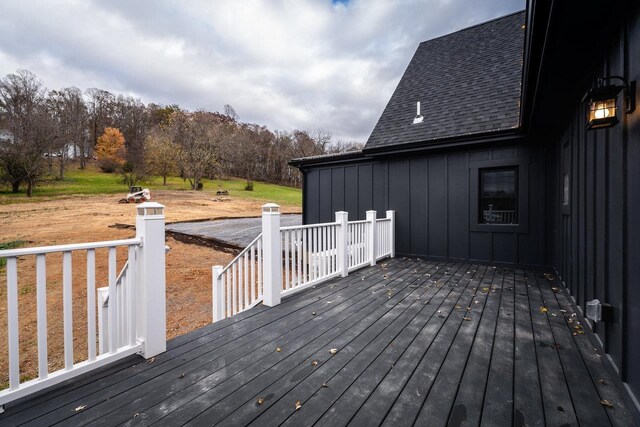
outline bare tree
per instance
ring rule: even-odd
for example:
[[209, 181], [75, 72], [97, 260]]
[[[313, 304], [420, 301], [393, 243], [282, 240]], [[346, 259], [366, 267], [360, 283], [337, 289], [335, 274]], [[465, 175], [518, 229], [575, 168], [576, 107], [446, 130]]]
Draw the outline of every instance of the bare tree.
[[145, 148], [147, 167], [149, 172], [163, 177], [163, 185], [166, 185], [167, 177], [177, 171], [177, 160], [179, 152], [179, 146], [172, 141], [170, 132], [166, 129], [160, 127], [156, 127], [147, 135], [145, 143]]
[[53, 148], [53, 151], [57, 156], [59, 167], [58, 179], [63, 179], [66, 164], [70, 156], [83, 151], [81, 147], [85, 147], [87, 143], [87, 126], [88, 112], [81, 91], [75, 87], [69, 87], [58, 91], [51, 91], [48, 96], [48, 103], [51, 110], [57, 123], [60, 136]]
[[45, 90], [41, 81], [31, 72], [24, 70], [20, 70], [15, 74], [8, 74], [4, 79], [0, 80], [0, 114], [5, 133], [9, 136], [1, 148], [0, 155], [5, 173], [10, 181], [14, 192], [18, 192], [21, 182], [27, 182], [27, 196], [31, 196], [35, 184], [43, 173], [43, 156], [50, 148], [53, 142], [58, 138], [56, 124], [45, 102]]
[[179, 148], [178, 161], [185, 178], [189, 180], [192, 189], [201, 190], [201, 179], [206, 176], [211, 169], [215, 167], [219, 160], [220, 146], [228, 131], [228, 118], [219, 114], [202, 111], [192, 113], [177, 113], [175, 117], [174, 130], [174, 140]]
[[229, 104], [225, 104], [223, 108], [224, 114], [230, 118], [234, 121], [237, 121], [239, 118], [234, 108]]

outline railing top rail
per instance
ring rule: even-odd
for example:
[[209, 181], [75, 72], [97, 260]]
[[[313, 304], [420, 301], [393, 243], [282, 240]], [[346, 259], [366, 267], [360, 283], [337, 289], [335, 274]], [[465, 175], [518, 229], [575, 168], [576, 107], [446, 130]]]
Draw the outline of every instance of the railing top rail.
[[391, 218], [377, 218], [377, 221], [380, 222], [391, 221]]
[[0, 250], [0, 258], [15, 257], [19, 256], [43, 254], [59, 252], [66, 252], [80, 250], [84, 250], [125, 246], [140, 245], [142, 241], [138, 238], [132, 238], [134, 239], [115, 240], [109, 241], [74, 244], [61, 245], [41, 247], [22, 248], [6, 250]]
[[222, 269], [218, 277], [222, 276], [235, 262], [249, 250], [250, 250], [253, 245], [262, 237], [262, 233], [261, 233], [253, 240], [230, 262]]
[[329, 223], [319, 223], [303, 225], [291, 226], [281, 227], [280, 230], [282, 231], [297, 230], [302, 229], [319, 227], [328, 226], [336, 226], [341, 224], [338, 222], [331, 222]]
[[368, 220], [358, 220], [356, 221], [349, 221], [348, 224], [360, 224], [369, 223], [372, 221]]

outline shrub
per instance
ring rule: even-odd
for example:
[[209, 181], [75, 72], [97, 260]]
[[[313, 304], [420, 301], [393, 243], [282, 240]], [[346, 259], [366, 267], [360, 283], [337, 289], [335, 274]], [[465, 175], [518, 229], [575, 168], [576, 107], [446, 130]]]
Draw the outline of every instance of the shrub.
[[247, 181], [244, 189], [246, 190], [244, 191], [253, 191], [254, 189], [254, 185], [253, 181]]

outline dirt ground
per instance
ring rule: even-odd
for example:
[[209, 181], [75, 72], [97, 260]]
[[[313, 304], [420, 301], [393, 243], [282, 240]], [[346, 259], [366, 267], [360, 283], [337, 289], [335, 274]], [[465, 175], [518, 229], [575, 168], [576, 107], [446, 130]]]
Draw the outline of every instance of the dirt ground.
[[[118, 203], [119, 195], [100, 195], [96, 196], [72, 196], [37, 202], [0, 205], [0, 242], [19, 240], [27, 241], [29, 247], [122, 239], [134, 237], [134, 229], [112, 227], [116, 224], [135, 225], [135, 205]], [[226, 265], [235, 254], [200, 245], [183, 243], [167, 235], [167, 244], [171, 249], [166, 258], [167, 286], [167, 337], [171, 338], [186, 333], [211, 322], [211, 267], [217, 264]], [[216, 203], [209, 194], [186, 191], [157, 191], [152, 194], [154, 200], [166, 206], [165, 213], [167, 222], [236, 217], [259, 216], [263, 201], [239, 199]], [[19, 258], [19, 320], [21, 377], [25, 379], [37, 377], [35, 256]], [[48, 351], [50, 372], [63, 367], [62, 280], [62, 254], [47, 255], [47, 293]], [[73, 277], [74, 359], [77, 363], [87, 358], [86, 280], [86, 251], [73, 253]], [[4, 266], [0, 271], [0, 359], [0, 389], [8, 385], [6, 274]], [[96, 287], [107, 286], [107, 249], [96, 251]], [[126, 248], [118, 250], [118, 272], [126, 260]], [[301, 208], [282, 206], [282, 213], [298, 213]]]

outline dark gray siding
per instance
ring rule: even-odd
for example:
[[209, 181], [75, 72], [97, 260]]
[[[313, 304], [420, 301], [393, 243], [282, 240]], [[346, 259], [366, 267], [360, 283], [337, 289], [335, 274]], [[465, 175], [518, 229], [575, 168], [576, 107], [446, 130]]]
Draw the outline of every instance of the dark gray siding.
[[[640, 259], [640, 109], [621, 117], [621, 123], [612, 128], [586, 132], [583, 108], [576, 99], [574, 116], [559, 142], [551, 148], [553, 152], [548, 166], [551, 172], [547, 191], [550, 199], [548, 251], [551, 256], [549, 263], [556, 267], [578, 305], [584, 309], [585, 302], [595, 298], [614, 305], [614, 318], [612, 322], [595, 324], [593, 328], [626, 385], [636, 396], [640, 396], [640, 338]], [[623, 26], [613, 41], [601, 67], [595, 71], [594, 76], [625, 75], [630, 80], [640, 81], [640, 14], [636, 6], [635, 12], [628, 15], [627, 30]], [[562, 208], [562, 181], [564, 173], [570, 173], [570, 206]]]
[[[306, 223], [333, 221], [335, 211], [347, 210], [350, 218], [364, 219], [366, 210], [374, 209], [383, 217], [387, 209], [395, 209], [397, 220], [396, 251], [401, 254], [441, 259], [476, 260], [526, 265], [545, 265], [544, 240], [545, 172], [544, 151], [533, 144], [529, 146], [509, 146], [491, 149], [457, 150], [432, 154], [423, 154], [379, 160], [359, 161], [339, 165], [310, 167], [305, 170], [305, 196], [304, 214]], [[528, 187], [522, 196], [528, 199], [529, 206], [526, 232], [510, 231], [471, 231], [471, 224], [477, 217], [476, 206], [471, 206], [472, 194], [477, 188], [470, 188], [471, 166], [479, 162], [503, 160], [528, 164]]]

